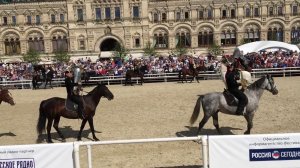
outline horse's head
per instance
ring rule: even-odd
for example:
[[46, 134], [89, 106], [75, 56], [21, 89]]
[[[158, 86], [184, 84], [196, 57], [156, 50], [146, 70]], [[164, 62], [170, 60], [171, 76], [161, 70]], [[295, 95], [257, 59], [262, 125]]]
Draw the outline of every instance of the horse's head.
[[278, 93], [278, 91], [276, 87], [272, 76], [268, 74], [267, 74], [265, 78], [267, 83], [266, 87], [264, 88], [269, 91], [274, 95], [277, 95]]
[[109, 90], [107, 86], [102, 84], [98, 84], [97, 88], [101, 91], [103, 97], [108, 98], [106, 99], [111, 100], [115, 97], [114, 96], [110, 90]]
[[11, 105], [15, 105], [15, 103], [10, 92], [6, 89], [2, 89], [1, 91], [0, 89], [0, 105], [2, 101], [3, 101], [10, 104]]

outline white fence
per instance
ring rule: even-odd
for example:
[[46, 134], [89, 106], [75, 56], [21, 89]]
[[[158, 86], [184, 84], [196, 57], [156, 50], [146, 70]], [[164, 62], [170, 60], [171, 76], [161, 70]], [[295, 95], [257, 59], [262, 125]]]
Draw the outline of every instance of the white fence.
[[[300, 76], [300, 67], [288, 67], [286, 68], [274, 68], [254, 69], [251, 73], [254, 78], [258, 78], [262, 75], [267, 74], [267, 73], [277, 77], [298, 76]], [[177, 71], [176, 73], [165, 73], [149, 74], [145, 74], [144, 79], [145, 83], [150, 82], [148, 83], [155, 82], [170, 82], [179, 81], [178, 75]], [[109, 85], [112, 84], [124, 84], [125, 80], [124, 76], [101, 76], [97, 77], [91, 77], [89, 81], [83, 84], [95, 84], [100, 81]], [[15, 89], [25, 89], [32, 88], [32, 84], [31, 80], [19, 80], [15, 81], [0, 81], [0, 86], [4, 86], [8, 88]], [[207, 71], [199, 73], [199, 78], [202, 79], [207, 80], [216, 79], [220, 79], [220, 73], [217, 71]], [[55, 87], [64, 85], [64, 78], [56, 78], [52, 80], [52, 85]], [[140, 78], [132, 78], [132, 81], [138, 83], [140, 82]]]
[[[42, 167], [55, 168], [59, 167], [74, 168], [80, 168], [80, 146], [87, 146], [87, 162], [88, 168], [92, 168], [92, 146], [96, 145], [131, 144], [150, 143], [184, 141], [195, 141], [199, 142], [199, 150], [202, 150], [202, 168], [222, 168], [226, 167], [238, 168], [242, 167], [249, 168], [263, 168], [267, 167], [278, 168], [300, 168], [300, 133], [284, 133], [282, 134], [264, 134], [242, 135], [231, 135], [213, 136], [203, 135], [196, 137], [155, 138], [151, 139], [113, 140], [115, 141], [100, 141], [96, 142], [92, 141], [49, 144], [14, 145], [10, 146], [0, 146], [0, 165], [8, 167], [29, 167], [38, 168]], [[57, 158], [58, 155], [62, 157]], [[30, 166], [25, 165], [30, 164]]]
[[184, 141], [197, 141], [201, 144], [201, 148], [198, 149], [203, 151], [202, 152], [203, 168], [208, 168], [208, 147], [207, 136], [199, 136], [197, 137], [184, 137], [166, 138], [162, 138], [144, 139], [140, 139], [124, 140], [106, 141], [90, 142], [92, 141], [84, 142], [74, 142], [74, 144], [75, 168], [80, 168], [80, 160], [79, 158], [80, 146], [85, 146], [87, 147], [87, 151], [88, 161], [87, 159], [88, 164], [88, 168], [92, 168], [92, 151], [91, 147], [94, 145], [103, 145], [122, 144], [129, 144], [146, 143], [165, 142]]

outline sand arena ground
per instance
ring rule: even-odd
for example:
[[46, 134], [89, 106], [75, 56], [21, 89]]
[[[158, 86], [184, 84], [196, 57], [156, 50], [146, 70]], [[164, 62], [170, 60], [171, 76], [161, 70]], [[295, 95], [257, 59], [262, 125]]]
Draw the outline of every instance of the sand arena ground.
[[[202, 111], [196, 125], [189, 127], [189, 119], [192, 113], [198, 95], [210, 92], [222, 91], [224, 86], [221, 80], [206, 80], [199, 83], [183, 84], [175, 82], [165, 83], [145, 83], [144, 86], [130, 86], [112, 85], [108, 86], [115, 96], [115, 100], [109, 101], [106, 99], [102, 99], [97, 109], [94, 121], [97, 136], [102, 140], [137, 139], [146, 138], [173, 137], [180, 136], [191, 136], [195, 135], [198, 124], [203, 115]], [[93, 167], [126, 167], [130, 168], [151, 167], [158, 167], [171, 168], [175, 167], [190, 168], [198, 167], [202, 166], [200, 145], [195, 142], [173, 142], [171, 143], [160, 143], [125, 145], [110, 145], [93, 147]], [[251, 134], [288, 133], [300, 132], [300, 102], [300, 77], [288, 77], [286, 78], [274, 78], [275, 82], [280, 93], [275, 96], [265, 90], [260, 102], [259, 108], [254, 118], [254, 127]], [[55, 89], [27, 90], [10, 90], [17, 104], [13, 107], [3, 102], [0, 106], [1, 121], [0, 124], [0, 145], [35, 144], [37, 139], [36, 126], [39, 104], [43, 100], [55, 96], [62, 97], [66, 96], [65, 88], [53, 88]], [[224, 134], [243, 134], [246, 128], [246, 120], [242, 117], [220, 114], [219, 119], [220, 127]], [[80, 120], [72, 120], [61, 118], [60, 127], [69, 142], [75, 141], [80, 125]], [[210, 119], [200, 134], [207, 134], [212, 135], [217, 134]], [[86, 148], [81, 148], [81, 167], [87, 167], [86, 158]], [[87, 141], [91, 140], [91, 135], [87, 124], [83, 132], [83, 141]], [[52, 128], [52, 135], [55, 143], [60, 143], [56, 133]], [[85, 91], [90, 91], [93, 87], [84, 88]]]

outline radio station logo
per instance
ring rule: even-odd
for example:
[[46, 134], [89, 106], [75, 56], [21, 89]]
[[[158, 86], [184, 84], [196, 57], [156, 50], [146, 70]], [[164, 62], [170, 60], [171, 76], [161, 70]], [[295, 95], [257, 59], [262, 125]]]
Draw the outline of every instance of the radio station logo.
[[16, 159], [0, 159], [0, 168], [5, 168], [3, 167], [8, 168], [35, 168], [35, 163], [33, 158], [18, 158]]
[[280, 148], [276, 149], [249, 149], [249, 160], [252, 161], [266, 161], [285, 160], [300, 160], [300, 148]]
[[272, 153], [272, 157], [275, 159], [278, 159], [280, 156], [280, 152], [279, 151], [275, 151]]

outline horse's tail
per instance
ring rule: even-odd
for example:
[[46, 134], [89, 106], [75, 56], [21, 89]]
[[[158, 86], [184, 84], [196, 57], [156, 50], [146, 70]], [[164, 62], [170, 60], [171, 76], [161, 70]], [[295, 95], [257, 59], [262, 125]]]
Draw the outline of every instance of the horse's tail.
[[196, 105], [195, 105], [193, 113], [190, 119], [190, 124], [192, 125], [197, 119], [199, 115], [201, 106], [201, 102], [204, 96], [202, 95], [201, 94], [197, 100]]
[[45, 129], [46, 121], [46, 116], [44, 115], [43, 106], [44, 101], [43, 100], [40, 104], [39, 112], [39, 116], [37, 125], [36, 129], [37, 127], [37, 131], [39, 135], [42, 134]]

